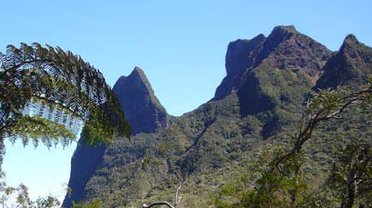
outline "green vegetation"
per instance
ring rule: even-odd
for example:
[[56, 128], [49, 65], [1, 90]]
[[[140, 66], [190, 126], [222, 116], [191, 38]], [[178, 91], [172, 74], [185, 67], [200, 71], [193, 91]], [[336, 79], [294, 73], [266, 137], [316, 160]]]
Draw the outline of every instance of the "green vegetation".
[[36, 201], [32, 201], [29, 197], [28, 187], [23, 184], [21, 184], [17, 187], [10, 187], [5, 185], [7, 184], [2, 183], [0, 187], [0, 191], [3, 193], [0, 199], [0, 205], [3, 207], [9, 207], [11, 204], [11, 207], [30, 208], [55, 208], [60, 206], [61, 204], [60, 203], [55, 197], [51, 196], [43, 197], [39, 197]]
[[101, 208], [102, 206], [102, 202], [98, 200], [93, 200], [92, 202], [88, 203], [73, 203], [72, 207], [75, 208]]
[[[58, 48], [42, 48], [38, 43], [30, 47], [22, 43], [20, 50], [9, 45], [6, 56], [1, 54], [0, 84], [9, 86], [0, 96], [0, 108], [2, 115], [1, 139], [5, 136], [13, 138], [21, 137], [26, 145], [30, 140], [36, 145], [40, 140], [48, 145], [53, 141], [69, 142], [74, 135], [67, 125], [78, 118], [84, 122], [82, 133], [85, 143], [94, 144], [105, 142], [110, 144], [86, 150], [81, 144], [85, 163], [74, 162], [81, 167], [89, 167], [89, 171], [74, 175], [79, 188], [74, 197], [79, 197], [76, 203], [69, 201], [72, 207], [137, 207], [155, 202], [166, 201], [178, 207], [341, 207], [365, 207], [371, 204], [372, 153], [371, 149], [372, 77], [366, 82], [361, 78], [370, 73], [371, 49], [361, 44], [351, 36], [346, 39], [340, 52], [331, 57], [331, 52], [323, 46], [298, 32], [293, 27], [277, 27], [268, 38], [261, 37], [258, 46], [251, 45], [245, 50], [234, 51], [239, 54], [239, 63], [229, 63], [230, 68], [238, 65], [238, 69], [228, 69], [228, 76], [223, 83], [221, 94], [197, 109], [180, 117], [168, 117], [160, 104], [153, 94], [148, 82], [141, 70], [135, 70], [141, 82], [126, 82], [130, 85], [146, 86], [148, 96], [139, 95], [137, 101], [129, 108], [135, 117], [144, 112], [145, 108], [135, 109], [143, 102], [153, 102], [156, 109], [150, 112], [156, 123], [162, 121], [156, 117], [163, 113], [166, 117], [164, 125], [141, 126], [153, 133], [144, 133], [138, 130], [131, 141], [113, 138], [117, 136], [128, 136], [129, 129], [117, 100], [99, 72], [79, 58]], [[36, 203], [52, 206], [58, 203], [51, 197], [32, 202], [28, 199], [27, 189], [21, 185], [18, 189], [4, 188], [4, 193], [19, 192], [19, 206], [28, 207]], [[23, 110], [32, 105], [41, 106], [37, 115], [29, 115]], [[45, 111], [51, 112], [52, 116], [45, 116]], [[68, 194], [74, 195], [73, 188]], [[322, 69], [325, 73], [319, 78]], [[94, 154], [97, 161], [91, 159]]]
[[[52, 141], [61, 141], [64, 145], [75, 138], [84, 124], [83, 138], [89, 138], [88, 144], [112, 141], [114, 136], [129, 136], [129, 126], [125, 120], [119, 104], [112, 90], [106, 83], [101, 73], [79, 57], [58, 47], [54, 48], [49, 46], [45, 48], [36, 42], [32, 46], [22, 43], [19, 49], [9, 44], [5, 55], [0, 53], [0, 140], [2, 145], [5, 136], [15, 139], [20, 137], [26, 145], [32, 138], [35, 145], [40, 140], [49, 146]], [[28, 113], [34, 109], [36, 115]], [[73, 128], [77, 128], [76, 132], [73, 132]], [[5, 148], [1, 145], [0, 150]]]
[[[3, 207], [8, 207], [31, 208], [56, 208], [61, 206], [61, 202], [56, 198], [50, 195], [45, 197], [39, 197], [36, 201], [32, 201], [29, 196], [28, 186], [21, 184], [17, 187], [12, 187], [8, 186], [4, 183], [1, 183], [0, 188], [0, 192], [3, 193], [0, 199], [0, 205]], [[79, 203], [73, 204], [73, 208], [98, 208], [102, 207], [102, 202], [95, 200], [89, 203]]]
[[[47, 107], [50, 117], [54, 113], [56, 114], [54, 119], [45, 119], [45, 121], [54, 122], [64, 125], [69, 130], [69, 123], [75, 119], [79, 119], [86, 123], [87, 128], [107, 133], [105, 135], [101, 133], [95, 142], [98, 142], [107, 140], [111, 141], [114, 135], [114, 131], [120, 136], [128, 136], [129, 130], [128, 125], [124, 119], [120, 106], [115, 96], [105, 81], [101, 73], [79, 57], [74, 55], [70, 52], [65, 52], [61, 49], [52, 47], [44, 48], [38, 43], [29, 46], [23, 43], [19, 49], [11, 45], [7, 46], [7, 52], [5, 55], [1, 54], [0, 78], [1, 90], [1, 95], [0, 100], [2, 117], [1, 124], [1, 138], [17, 134], [18, 128], [15, 128], [25, 115], [24, 110], [27, 105], [41, 105], [39, 114], [44, 115], [43, 108]], [[30, 128], [23, 128], [23, 134], [28, 138], [65, 138], [72, 134], [66, 135], [63, 130], [56, 133], [63, 133], [57, 136], [48, 125], [40, 125], [46, 128], [38, 131], [34, 131]], [[26, 119], [29, 123], [34, 122], [33, 117]], [[102, 122], [93, 122], [98, 119]], [[41, 119], [36, 118], [35, 122]], [[29, 129], [32, 133], [28, 134]]]
[[[286, 150], [284, 145], [279, 149], [272, 148], [264, 150], [265, 158], [269, 161], [259, 173], [259, 177], [254, 180], [253, 187], [243, 186], [246, 180], [224, 186], [221, 190], [218, 197], [213, 200], [216, 207], [335, 207], [370, 206], [372, 166], [371, 137], [370, 120], [365, 123], [360, 119], [371, 116], [372, 98], [372, 76], [365, 89], [357, 92], [342, 93], [340, 89], [335, 91], [331, 90], [325, 90], [314, 94], [308, 103], [306, 112], [299, 128], [299, 132], [294, 134], [291, 139], [290, 148]], [[303, 149], [304, 145], [309, 142], [317, 128], [323, 123], [337, 119], [340, 125], [340, 118], [344, 124], [337, 134], [348, 139], [338, 151], [328, 178], [320, 188], [316, 189], [312, 186], [309, 173], [305, 165], [310, 158]], [[357, 122], [353, 121], [352, 117], [358, 118]], [[354, 115], [346, 114], [352, 110]], [[356, 114], [359, 110], [361, 114]]]
[[[2, 159], [5, 149], [3, 144], [6, 137], [13, 141], [20, 138], [25, 146], [31, 142], [36, 146], [41, 142], [49, 147], [58, 143], [65, 145], [75, 140], [82, 130], [82, 138], [86, 138], [84, 142], [92, 145], [102, 143], [111, 143], [115, 137], [130, 137], [130, 127], [125, 119], [118, 100], [100, 72], [88, 63], [84, 62], [81, 57], [65, 51], [58, 47], [54, 48], [50, 46], [44, 47], [37, 43], [32, 44], [32, 46], [22, 43], [19, 49], [9, 44], [5, 54], [0, 53], [0, 173]], [[60, 204], [50, 197], [33, 202], [28, 198], [27, 187], [21, 184], [18, 188], [7, 187], [3, 183], [1, 191], [2, 198], [17, 192], [17, 202], [20, 207], [53, 207]]]
[[[371, 157], [370, 153], [371, 135], [371, 92], [370, 85], [366, 86], [365, 75], [371, 74], [370, 57], [363, 52], [371, 50], [355, 41], [350, 44], [345, 41], [351, 47], [338, 53], [333, 53], [312, 39], [299, 33], [294, 34], [292, 29], [278, 27], [268, 38], [261, 37], [258, 45], [250, 45], [239, 40], [230, 44], [226, 64], [228, 74], [217, 91], [215, 98], [191, 112], [178, 117], [170, 117], [168, 128], [152, 133], [140, 133], [134, 136], [131, 143], [123, 141], [116, 141], [107, 148], [93, 175], [85, 185], [83, 193], [79, 197], [86, 202], [98, 199], [103, 202], [102, 207], [137, 207], [159, 201], [167, 201], [179, 207], [354, 207], [370, 205]], [[352, 73], [333, 73], [338, 70]]]

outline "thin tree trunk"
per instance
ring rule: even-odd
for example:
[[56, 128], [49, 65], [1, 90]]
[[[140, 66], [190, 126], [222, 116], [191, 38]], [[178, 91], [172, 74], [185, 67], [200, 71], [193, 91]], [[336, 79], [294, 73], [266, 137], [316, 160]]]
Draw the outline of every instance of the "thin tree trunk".
[[[343, 203], [342, 204], [342, 208], [352, 208], [355, 201], [356, 191], [356, 183], [353, 179], [353, 177], [351, 178], [349, 178], [348, 183], [347, 197]], [[355, 175], [353, 174], [352, 174], [353, 176]]]

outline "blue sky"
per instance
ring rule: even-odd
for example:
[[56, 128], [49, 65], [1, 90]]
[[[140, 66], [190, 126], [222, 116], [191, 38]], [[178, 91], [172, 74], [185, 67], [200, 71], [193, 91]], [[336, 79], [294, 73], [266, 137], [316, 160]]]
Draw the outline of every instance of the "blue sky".
[[[193, 0], [183, 1], [179, 0], [125, 1], [67, 0], [45, 1], [39, 0], [27, 1], [17, 0], [5, 1], [1, 1], [0, 24], [0, 50], [4, 52], [7, 44], [17, 45], [21, 42], [31, 43], [36, 42], [58, 46], [80, 55], [102, 72], [111, 87], [121, 75], [128, 75], [135, 66], [140, 66], [146, 73], [158, 98], [170, 114], [177, 115], [190, 111], [212, 98], [215, 90], [225, 74], [224, 63], [226, 49], [229, 42], [239, 38], [251, 38], [261, 33], [268, 35], [275, 25], [295, 25], [298, 31], [308, 35], [322, 43], [332, 50], [337, 50], [346, 35], [353, 32], [360, 41], [372, 46], [371, 8], [372, 4], [371, 0], [314, 0], [310, 1], [286, 0], [257, 1], [239, 0]], [[32, 147], [20, 148], [20, 144], [13, 146], [8, 144], [4, 164], [8, 180], [12, 183], [18, 183], [22, 181], [30, 186], [34, 195], [44, 195], [49, 193], [53, 187], [59, 187], [68, 178], [70, 157], [76, 145], [70, 146], [65, 152], [60, 148], [49, 151], [40, 146], [35, 151]]]

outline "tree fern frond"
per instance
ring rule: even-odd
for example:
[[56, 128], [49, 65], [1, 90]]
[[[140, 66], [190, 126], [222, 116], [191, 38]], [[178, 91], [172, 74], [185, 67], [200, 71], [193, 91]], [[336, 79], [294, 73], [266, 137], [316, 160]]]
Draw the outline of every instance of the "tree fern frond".
[[[111, 141], [115, 133], [121, 136], [129, 136], [129, 129], [128, 124], [125, 120], [118, 101], [111, 89], [106, 83], [102, 74], [91, 65], [69, 51], [66, 52], [59, 47], [53, 47], [47, 44], [45, 48], [38, 43], [34, 43], [30, 46], [22, 42], [19, 49], [12, 45], [7, 46], [6, 54], [0, 54], [0, 64], [2, 71], [0, 69], [0, 98], [2, 115], [7, 115], [6, 118], [11, 118], [12, 122], [3, 121], [1, 129], [0, 136], [6, 133], [15, 133], [14, 126], [23, 126], [21, 134], [31, 137], [45, 135], [41, 138], [51, 138], [50, 135], [60, 138], [73, 138], [64, 131], [58, 131], [59, 137], [55, 132], [34, 126], [26, 129], [25, 124], [29, 125], [33, 122], [36, 124], [46, 127], [56, 125], [61, 125], [71, 132], [78, 133], [83, 125], [92, 132], [96, 132], [95, 141]], [[8, 127], [11, 131], [2, 130], [11, 123], [12, 125]], [[35, 117], [33, 121], [30, 117]], [[69, 128], [74, 125], [74, 129]], [[36, 134], [37, 130], [41, 134]], [[48, 121], [50, 124], [44, 123]]]

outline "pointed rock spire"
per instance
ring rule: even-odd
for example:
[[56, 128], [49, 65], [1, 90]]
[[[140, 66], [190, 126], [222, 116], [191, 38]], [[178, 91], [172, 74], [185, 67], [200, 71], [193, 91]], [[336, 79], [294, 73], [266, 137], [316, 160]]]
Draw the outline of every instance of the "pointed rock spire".
[[367, 46], [360, 42], [358, 40], [354, 35], [351, 34], [346, 36], [340, 49], [334, 56], [329, 59], [327, 63], [324, 67], [324, 72], [317, 82], [316, 89], [334, 88], [340, 85], [352, 85], [356, 87], [365, 82], [365, 75], [372, 73], [372, 48]]
[[356, 56], [356, 54], [352, 54], [360, 47], [366, 47], [366, 46], [359, 42], [355, 35], [351, 34], [350, 34], [346, 36], [341, 47], [340, 48], [339, 53], [353, 55], [351, 56]]
[[349, 42], [354, 43], [359, 43], [359, 42], [355, 35], [354, 34], [350, 34], [346, 36], [344, 40], [344, 43], [351, 43]]
[[113, 90], [117, 96], [125, 114], [126, 118], [130, 124], [132, 128], [132, 134], [153, 132], [160, 128], [167, 128], [168, 124], [168, 114], [155, 95], [150, 83], [147, 78], [143, 70], [137, 66], [128, 77], [124, 76], [120, 77], [114, 86]]

